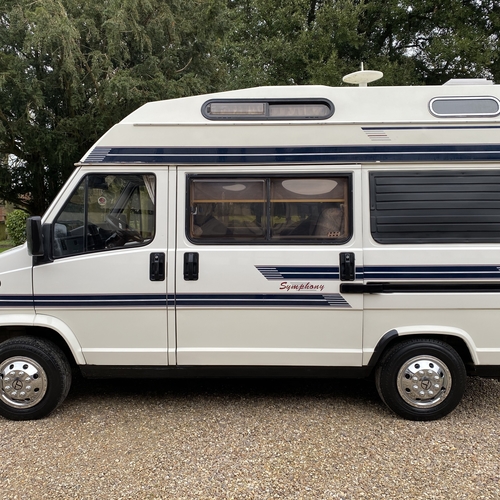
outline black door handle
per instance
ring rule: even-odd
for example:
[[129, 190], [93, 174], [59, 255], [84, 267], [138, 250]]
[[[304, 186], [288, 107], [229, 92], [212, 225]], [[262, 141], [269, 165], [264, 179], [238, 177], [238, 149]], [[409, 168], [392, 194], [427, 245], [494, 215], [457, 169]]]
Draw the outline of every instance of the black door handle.
[[340, 262], [339, 273], [341, 281], [355, 281], [355, 254], [352, 252], [341, 252], [340, 255]]
[[198, 280], [199, 274], [199, 254], [194, 252], [184, 253], [184, 280], [190, 281], [194, 281]]
[[150, 281], [165, 281], [165, 253], [150, 253]]

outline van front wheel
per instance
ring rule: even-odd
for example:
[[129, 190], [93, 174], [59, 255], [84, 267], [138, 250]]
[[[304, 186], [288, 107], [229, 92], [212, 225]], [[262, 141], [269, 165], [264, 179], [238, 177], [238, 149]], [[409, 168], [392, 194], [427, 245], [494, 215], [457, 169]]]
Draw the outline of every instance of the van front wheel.
[[463, 395], [466, 383], [466, 371], [462, 359], [452, 347], [445, 343], [434, 339], [410, 339], [394, 346], [383, 358], [375, 373], [376, 386], [380, 396], [387, 406], [397, 414], [407, 419], [423, 421], [436, 420], [448, 414], [455, 409]]
[[59, 406], [68, 394], [71, 382], [71, 370], [67, 359], [61, 350], [54, 344], [46, 340], [32, 337], [21, 337], [10, 339], [0, 344], [0, 415], [11, 420], [29, 420], [38, 419], [46, 416]]

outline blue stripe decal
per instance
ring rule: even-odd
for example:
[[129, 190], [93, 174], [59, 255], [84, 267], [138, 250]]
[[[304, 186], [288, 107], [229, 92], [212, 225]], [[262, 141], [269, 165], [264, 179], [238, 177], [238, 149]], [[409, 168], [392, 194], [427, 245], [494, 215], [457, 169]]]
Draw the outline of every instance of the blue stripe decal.
[[286, 294], [218, 294], [178, 295], [176, 299], [176, 303], [178, 307], [249, 307], [269, 308], [284, 307], [290, 308], [319, 307], [351, 308], [350, 304], [339, 294], [316, 294], [308, 293], [304, 294], [292, 293]]
[[338, 293], [331, 294], [295, 293], [271, 294], [184, 294], [172, 295], [154, 294], [86, 295], [39, 295], [34, 297], [30, 296], [0, 296], [0, 308], [36, 307], [41, 308], [127, 308], [131, 309], [176, 307], [185, 308], [207, 307], [242, 308], [248, 307], [267, 308], [284, 307], [288, 308], [321, 307], [350, 308], [349, 303]]
[[451, 125], [444, 125], [440, 126], [387, 126], [365, 127], [360, 127], [366, 131], [373, 131], [398, 130], [463, 130], [490, 129], [500, 129], [500, 125], [478, 125], [471, 126]]
[[88, 156], [85, 162], [88, 163], [94, 163], [103, 162], [108, 154], [111, 150], [111, 148], [107, 148], [97, 147], [99, 148], [94, 148], [94, 149]]
[[339, 280], [339, 267], [337, 266], [328, 267], [316, 266], [256, 266], [266, 279], [271, 280]]
[[[500, 265], [463, 265], [441, 266], [424, 266], [356, 266], [356, 280], [418, 280], [426, 279], [469, 280], [500, 279]], [[339, 280], [339, 268], [334, 266], [255, 266], [267, 280]]]
[[0, 295], [0, 308], [27, 307], [33, 307], [34, 303], [33, 296], [31, 295]]
[[500, 161], [500, 144], [391, 145], [343, 146], [281, 147], [121, 147], [111, 148], [95, 147], [83, 163], [142, 163], [183, 164], [234, 164], [303, 163], [332, 163], [377, 161], [382, 162], [411, 161]]
[[450, 266], [364, 266], [363, 273], [365, 280], [385, 280], [390, 279], [405, 280], [428, 279], [469, 280], [500, 279], [500, 266], [494, 265], [454, 265]]
[[168, 305], [173, 305], [173, 296], [168, 297], [164, 294], [122, 294], [118, 295], [38, 295], [34, 297], [35, 307], [53, 307], [57, 308], [66, 307], [72, 307], [77, 308], [84, 307], [88, 308], [113, 307], [131, 307], [135, 308], [144, 307], [160, 307], [164, 308]]

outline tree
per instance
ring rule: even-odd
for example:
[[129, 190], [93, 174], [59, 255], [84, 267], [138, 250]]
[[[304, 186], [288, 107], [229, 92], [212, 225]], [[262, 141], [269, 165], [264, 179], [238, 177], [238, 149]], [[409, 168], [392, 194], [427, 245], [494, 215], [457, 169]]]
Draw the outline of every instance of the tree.
[[358, 69], [363, 61], [366, 68], [384, 71], [384, 78], [375, 85], [416, 84], [441, 84], [453, 77], [493, 77], [500, 81], [500, 3], [496, 0], [278, 0], [70, 0], [4, 0], [0, 12], [0, 197], [33, 214], [41, 214], [86, 150], [111, 126], [140, 105], [148, 101], [251, 86], [313, 84], [342, 85], [342, 76]]
[[342, 75], [359, 69], [361, 61], [369, 68], [384, 71], [384, 79], [376, 83], [381, 85], [412, 84], [441, 84], [453, 77], [500, 77], [500, 55], [498, 34], [500, 30], [500, 4], [495, 0], [283, 0], [273, 2], [262, 0], [229, 0], [228, 5], [233, 28], [228, 35], [226, 58], [235, 88], [246, 82], [258, 84], [317, 84], [342, 85]]
[[216, 48], [224, 22], [218, 19], [221, 0], [200, 3], [195, 0], [107, 0], [4, 0], [4, 6], [0, 14], [0, 197], [33, 214], [42, 214], [72, 170], [73, 165], [102, 133], [134, 109], [150, 100], [172, 98], [218, 90], [225, 75], [222, 64], [215, 58]]
[[363, 42], [356, 52], [348, 54], [341, 53], [340, 56], [360, 57], [364, 54], [376, 65], [390, 77], [391, 81], [397, 82], [440, 85], [451, 78], [461, 78], [492, 77], [498, 73], [498, 56], [499, 42], [498, 37], [500, 6], [496, 0], [387, 0], [383, 2], [379, 0], [365, 0], [363, 14], [359, 21], [358, 31], [363, 37]]
[[336, 85], [349, 65], [338, 57], [338, 46], [343, 44], [350, 45], [358, 45], [357, 18], [364, 8], [352, 1], [325, 2], [318, 0], [283, 0], [276, 2], [270, 2], [266, 0], [230, 0], [228, 10], [232, 28], [227, 36], [225, 46], [230, 82], [233, 88], [257, 85], [324, 84]]

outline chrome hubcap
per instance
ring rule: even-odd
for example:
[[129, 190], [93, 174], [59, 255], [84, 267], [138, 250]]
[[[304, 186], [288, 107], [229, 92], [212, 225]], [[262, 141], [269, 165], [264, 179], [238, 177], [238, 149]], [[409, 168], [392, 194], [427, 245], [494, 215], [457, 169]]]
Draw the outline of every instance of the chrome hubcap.
[[438, 359], [431, 356], [417, 356], [406, 362], [401, 368], [397, 377], [397, 387], [400, 395], [405, 402], [416, 408], [428, 408], [436, 406], [443, 402], [450, 392], [452, 381], [451, 373], [445, 363]]
[[17, 408], [30, 408], [37, 404], [44, 396], [47, 390], [47, 378], [44, 370], [37, 362], [29, 358], [19, 357], [14, 357], [6, 360], [0, 364], [1, 392], [0, 396], [3, 402], [12, 407]]

